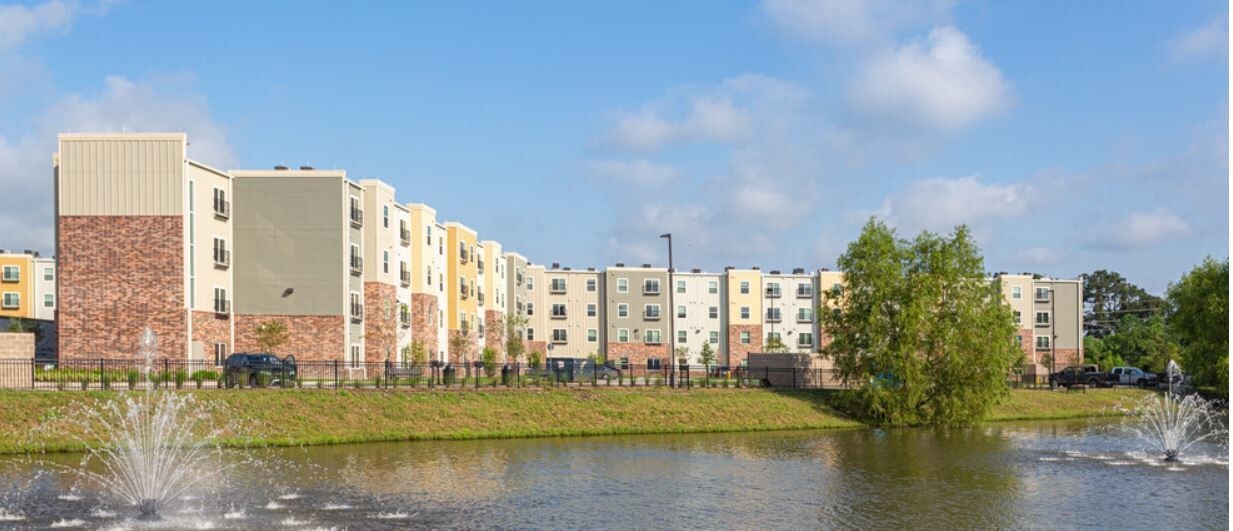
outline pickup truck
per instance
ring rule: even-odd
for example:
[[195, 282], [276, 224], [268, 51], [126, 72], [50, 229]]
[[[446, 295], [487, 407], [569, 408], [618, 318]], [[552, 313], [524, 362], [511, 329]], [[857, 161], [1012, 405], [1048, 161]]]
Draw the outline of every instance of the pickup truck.
[[234, 353], [225, 360], [224, 374], [226, 387], [256, 387], [261, 385], [258, 374], [265, 374], [268, 379], [265, 385], [276, 386], [285, 386], [287, 382], [295, 383], [297, 371], [295, 356], [290, 355], [283, 359], [269, 353]]
[[1146, 372], [1136, 367], [1114, 367], [1110, 372], [1105, 383], [1110, 386], [1121, 385], [1134, 385], [1140, 387], [1157, 386], [1158, 375]]
[[1075, 385], [1085, 385], [1091, 387], [1095, 387], [1106, 385], [1110, 373], [1100, 372], [1098, 365], [1090, 364], [1076, 367], [1067, 367], [1061, 371], [1050, 374], [1048, 381], [1050, 388], [1055, 388], [1060, 386], [1068, 388]]

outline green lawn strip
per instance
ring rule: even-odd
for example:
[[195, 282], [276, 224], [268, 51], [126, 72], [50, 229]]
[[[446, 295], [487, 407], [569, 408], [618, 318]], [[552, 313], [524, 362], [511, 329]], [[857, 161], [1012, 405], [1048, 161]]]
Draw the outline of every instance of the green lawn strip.
[[[221, 443], [232, 447], [331, 444], [365, 442], [629, 434], [723, 432], [862, 427], [866, 425], [835, 412], [829, 405], [834, 393], [824, 391], [708, 389], [674, 390], [663, 388], [635, 389], [578, 388], [517, 390], [453, 391], [354, 389], [334, 390], [185, 390], [201, 402], [221, 402], [237, 424], [245, 427], [243, 436], [227, 435]], [[73, 437], [76, 433], [36, 428], [57, 412], [82, 402], [116, 396], [115, 392], [0, 391], [0, 453], [81, 450], [84, 444]], [[1015, 391], [992, 411], [989, 421], [1074, 418], [1116, 414], [1115, 405], [1142, 397], [1145, 390], [1119, 389], [1082, 392]]]

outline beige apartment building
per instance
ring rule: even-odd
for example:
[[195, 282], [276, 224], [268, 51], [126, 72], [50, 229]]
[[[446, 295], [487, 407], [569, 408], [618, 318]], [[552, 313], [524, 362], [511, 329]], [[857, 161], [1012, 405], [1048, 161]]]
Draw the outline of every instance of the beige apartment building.
[[524, 270], [523, 283], [526, 295], [523, 305], [527, 322], [524, 337], [524, 344], [527, 358], [520, 361], [529, 361], [529, 357], [532, 352], [537, 352], [541, 360], [545, 359], [548, 354], [548, 340], [550, 336], [546, 306], [547, 277], [544, 266], [528, 263]]
[[764, 348], [775, 340], [783, 346], [786, 352], [801, 353], [818, 352], [816, 310], [818, 306], [817, 289], [817, 277], [801, 268], [796, 268], [790, 275], [777, 271], [771, 271], [762, 278], [763, 307], [765, 339]]
[[394, 188], [382, 180], [360, 180], [363, 191], [363, 245], [364, 279], [363, 294], [364, 306], [367, 310], [364, 321], [365, 359], [371, 361], [400, 361], [403, 347], [409, 344], [411, 336], [410, 305], [410, 267], [409, 260], [410, 234], [408, 209], [397, 202]]
[[300, 360], [345, 361], [354, 366], [370, 360], [365, 349], [365, 256], [364, 252], [365, 196], [363, 187], [349, 180], [344, 170], [292, 169], [280, 166], [272, 170], [231, 170], [235, 185], [236, 259], [234, 265], [236, 350], [254, 352], [260, 349], [256, 341], [256, 327], [266, 321], [282, 321], [287, 327], [290, 339], [277, 355], [293, 354]]
[[478, 303], [483, 317], [483, 348], [490, 348], [500, 353], [505, 351], [503, 325], [506, 308], [506, 295], [508, 287], [508, 268], [502, 247], [497, 241], [485, 240], [480, 243], [481, 259], [477, 269], [480, 271], [481, 277]]
[[761, 294], [762, 274], [758, 268], [742, 269], [727, 267], [724, 274], [723, 306], [728, 314], [726, 332], [726, 348], [727, 358], [722, 365], [733, 367], [743, 366], [750, 352], [763, 352], [763, 299]]
[[1082, 329], [1083, 310], [1082, 291], [1082, 281], [1078, 279], [1065, 280], [1003, 273], [994, 278], [1000, 281], [1003, 295], [1011, 307], [1018, 331], [1015, 338], [1016, 344], [1023, 348], [1025, 369], [1030, 373], [1048, 373], [1083, 360]]
[[436, 210], [424, 204], [417, 203], [408, 205], [412, 243], [410, 247], [411, 253], [410, 312], [412, 340], [420, 342], [429, 354], [429, 360], [445, 361], [448, 350], [447, 322], [445, 318], [446, 302], [446, 257], [445, 252], [446, 230], [437, 220]]
[[563, 268], [555, 263], [543, 273], [548, 286], [544, 296], [547, 325], [548, 357], [585, 359], [594, 355], [597, 359], [603, 352], [603, 287], [604, 275], [591, 268], [584, 270], [573, 270], [567, 267]]
[[0, 318], [15, 318], [51, 321], [55, 319], [56, 303], [56, 264], [53, 258], [41, 257], [37, 251], [29, 250], [20, 253], [10, 252], [0, 248]]
[[674, 272], [672, 276], [674, 285], [673, 302], [675, 306], [673, 313], [675, 333], [674, 348], [687, 348], [689, 352], [688, 359], [691, 364], [702, 363], [701, 354], [704, 344], [709, 346], [714, 354], [713, 364], [723, 364], [727, 357], [726, 342], [721, 339], [726, 333], [727, 315], [723, 307], [724, 280], [720, 274], [702, 272], [699, 268], [688, 272]]
[[623, 367], [644, 367], [651, 370], [667, 368], [671, 358], [672, 342], [668, 336], [669, 323], [672, 315], [668, 300], [668, 272], [666, 268], [654, 268], [647, 264], [637, 267], [626, 267], [619, 262], [615, 267], [607, 268], [605, 272], [604, 310], [607, 317], [606, 354], [608, 360], [618, 363]]
[[57, 291], [59, 355], [64, 359], [136, 357], [138, 337], [147, 326], [157, 334], [159, 356], [180, 359], [219, 360], [230, 352], [235, 332], [232, 307], [233, 279], [231, 252], [233, 243], [232, 178], [227, 173], [190, 159], [187, 137], [182, 133], [120, 133], [116, 134], [61, 134], [53, 161], [56, 219]]

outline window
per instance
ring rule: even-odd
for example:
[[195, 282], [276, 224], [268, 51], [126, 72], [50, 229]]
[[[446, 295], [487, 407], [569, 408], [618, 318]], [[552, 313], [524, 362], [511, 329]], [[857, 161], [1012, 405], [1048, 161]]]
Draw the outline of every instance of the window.
[[432, 284], [432, 280], [433, 276], [432, 271], [432, 265], [427, 265], [426, 268], [427, 279], [427, 283], [430, 287]]
[[1015, 346], [1018, 347], [1022, 347], [1023, 341], [1023, 336], [1021, 335], [1016, 335], [1015, 338]]
[[16, 292], [4, 292], [3, 295], [2, 308], [15, 309], [20, 307], [20, 293]]
[[740, 319], [750, 319], [750, 308], [747, 306], [742, 306], [740, 309]]
[[766, 313], [766, 320], [770, 322], [779, 322], [781, 319], [781, 308], [767, 308]]
[[363, 212], [360, 207], [358, 198], [354, 197], [350, 197], [350, 219], [352, 224], [358, 227], [362, 226]]
[[653, 279], [649, 278], [644, 280], [644, 284], [643, 291], [644, 294], [656, 294], [660, 293], [660, 283], [658, 279]]
[[713, 306], [712, 306], [708, 308], [708, 312], [709, 318], [713, 319], [717, 319], [719, 315], [718, 308], [719, 307]]
[[383, 206], [383, 226], [387, 229], [389, 226], [389, 206]]
[[661, 370], [662, 366], [660, 358], [655, 357], [653, 358], [648, 358], [646, 363], [648, 370]]
[[217, 313], [227, 313], [229, 310], [229, 303], [227, 299], [227, 294], [225, 289], [216, 287], [214, 290], [214, 311]]
[[586, 309], [587, 317], [597, 317], [597, 305], [592, 303], [588, 303]]
[[645, 343], [650, 344], [657, 344], [661, 343], [661, 335], [660, 330], [656, 329], [648, 329], [645, 333]]
[[595, 292], [597, 289], [597, 280], [593, 278], [586, 279], [586, 291], [591, 292]]
[[1046, 287], [1037, 287], [1035, 290], [1035, 300], [1038, 302], [1048, 302], [1050, 299], [1050, 288]]
[[709, 343], [714, 344], [718, 344], [719, 340], [719, 331], [709, 331]]
[[686, 282], [682, 280], [678, 280], [676, 283], [676, 293], [681, 294], [686, 293]]
[[798, 347], [812, 347], [813, 341], [812, 333], [807, 332], [798, 334]]
[[1049, 326], [1050, 322], [1050, 316], [1049, 312], [1036, 312], [1035, 317], [1035, 323], [1037, 327]]
[[389, 270], [389, 251], [383, 251], [383, 272], [388, 274]]
[[358, 321], [363, 319], [363, 306], [361, 297], [358, 292], [350, 292], [350, 314], [353, 321]]
[[749, 294], [750, 283], [747, 281], [741, 281], [739, 288], [741, 294]]
[[50, 293], [44, 295], [44, 307], [49, 308], [55, 308], [55, 295]]
[[843, 286], [839, 283], [833, 283], [831, 289], [834, 295], [838, 296], [843, 294]]
[[555, 343], [567, 343], [567, 331], [564, 329], [552, 329], [552, 341]]
[[777, 332], [769, 332], [766, 337], [766, 345], [778, 344], [782, 344], [781, 338], [781, 334]]
[[1036, 344], [1036, 348], [1044, 350], [1050, 349], [1050, 336], [1036, 336], [1035, 340]]
[[750, 332], [746, 331], [741, 331], [739, 337], [740, 343], [745, 344], [751, 344], [751, 339]]
[[426, 230], [426, 242], [428, 246], [432, 246], [432, 227], [427, 225]]
[[687, 343], [688, 339], [688, 335], [687, 331], [682, 330], [677, 332], [677, 343], [682, 344]]
[[811, 298], [813, 294], [812, 283], [798, 283], [797, 290], [797, 296], [800, 298]]
[[349, 348], [351, 348], [350, 359], [352, 367], [358, 367], [361, 363], [361, 351], [359, 345], [354, 344]]
[[550, 291], [553, 293], [566, 293], [566, 283], [564, 278], [551, 278]]
[[551, 318], [566, 318], [566, 308], [565, 304], [553, 304], [551, 307]]
[[216, 265], [222, 265], [224, 266], [229, 264], [229, 254], [226, 248], [226, 243], [224, 239], [218, 238], [213, 238], [213, 260]]
[[713, 294], [718, 294], [718, 281], [708, 281], [708, 293]]
[[628, 278], [617, 278], [617, 293], [628, 293]]
[[359, 246], [355, 244], [351, 244], [350, 261], [350, 265], [353, 272], [358, 272], [362, 267], [362, 258], [360, 254]]
[[533, 303], [528, 302], [526, 305], [526, 315], [530, 316], [534, 315], [534, 307]]
[[461, 261], [465, 263], [469, 260], [469, 258], [466, 243], [459, 240], [459, 256]]
[[630, 366], [629, 359], [628, 357], [623, 357], [619, 359], [619, 368], [623, 370], [628, 370]]
[[781, 293], [780, 290], [780, 286], [778, 282], [768, 282], [766, 288], [766, 297], [779, 297]]
[[1014, 320], [1016, 324], [1022, 324], [1022, 316], [1020, 311], [1016, 310], [1014, 311], [1013, 312]]
[[597, 329], [587, 329], [587, 341], [592, 343], [597, 342]]
[[534, 289], [534, 277], [532, 277], [528, 276], [527, 278], [526, 276], [526, 286], [528, 291], [533, 291]]
[[19, 266], [11, 265], [4, 265], [2, 279], [5, 282], [16, 282], [20, 281], [20, 270]]
[[1022, 293], [1021, 287], [1017, 286], [1013, 286], [1011, 289], [1011, 295], [1013, 299], [1021, 299]]
[[222, 367], [227, 356], [226, 343], [219, 342], [214, 344], [214, 366]]
[[629, 330], [622, 328], [617, 330], [617, 338], [618, 342], [629, 342]]
[[43, 269], [43, 277], [45, 281], [54, 281], [55, 279], [54, 268], [48, 267]]
[[797, 314], [796, 318], [798, 322], [802, 323], [813, 322], [813, 312], [812, 308], [799, 308]]
[[660, 317], [660, 305], [656, 304], [646, 304], [644, 307], [644, 319], [651, 320], [658, 320]]
[[526, 331], [526, 337], [528, 341], [534, 341], [535, 339], [534, 329], [532, 328], [527, 328]]
[[677, 308], [676, 314], [677, 318], [686, 318], [686, 306], [682, 305], [678, 305]]
[[617, 306], [617, 313], [619, 318], [628, 318], [629, 309], [628, 304], [622, 303]]
[[226, 200], [226, 195], [224, 190], [217, 188], [213, 188], [213, 211], [216, 216], [225, 218], [229, 216], [230, 210], [230, 204]]

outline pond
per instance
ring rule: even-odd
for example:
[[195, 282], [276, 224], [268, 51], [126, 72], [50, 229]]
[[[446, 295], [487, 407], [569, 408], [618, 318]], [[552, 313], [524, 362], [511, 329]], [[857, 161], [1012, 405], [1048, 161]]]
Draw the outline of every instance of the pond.
[[1059, 422], [991, 424], [968, 429], [883, 429], [368, 444], [231, 452], [224, 458], [235, 463], [222, 486], [186, 495], [166, 510], [163, 521], [151, 524], [133, 521], [133, 508], [121, 506], [72, 474], [80, 455], [0, 458], [0, 527], [179, 528], [323, 528], [374, 529], [417, 528], [827, 528], [946, 529], [969, 528], [1228, 528], [1228, 456], [1225, 445], [1207, 445], [1184, 456], [1182, 464], [1168, 464], [1141, 452], [1143, 445], [1108, 422]]

